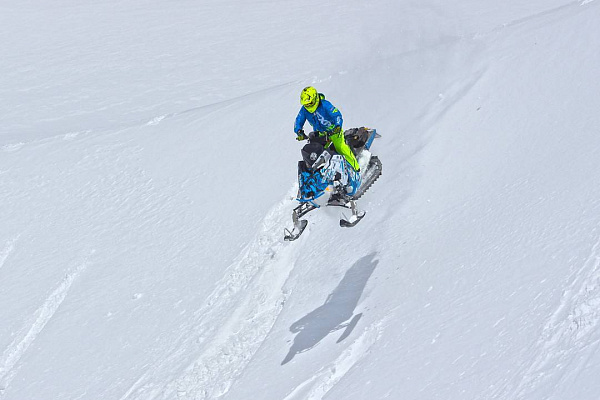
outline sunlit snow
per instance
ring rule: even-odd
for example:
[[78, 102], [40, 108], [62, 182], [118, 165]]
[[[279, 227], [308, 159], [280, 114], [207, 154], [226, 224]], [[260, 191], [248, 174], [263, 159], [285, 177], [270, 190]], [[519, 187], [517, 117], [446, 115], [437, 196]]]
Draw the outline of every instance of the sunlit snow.
[[[123, 1], [25, 0], [0, 4], [0, 400], [66, 399], [275, 399], [414, 399], [591, 400], [600, 397], [600, 83], [600, 2], [591, 0], [321, 1], [153, 0]], [[369, 126], [381, 133], [371, 149], [383, 162], [383, 175], [358, 202], [367, 216], [351, 230], [339, 227], [340, 209], [313, 210], [305, 233], [295, 242], [283, 242], [284, 227], [291, 228], [300, 146], [292, 131], [301, 89], [312, 84], [343, 112], [345, 128]]]

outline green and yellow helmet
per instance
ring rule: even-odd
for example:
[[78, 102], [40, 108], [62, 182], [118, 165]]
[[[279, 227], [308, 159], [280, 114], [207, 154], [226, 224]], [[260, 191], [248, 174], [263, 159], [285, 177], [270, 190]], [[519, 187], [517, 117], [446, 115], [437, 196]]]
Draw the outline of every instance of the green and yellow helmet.
[[313, 113], [315, 112], [319, 104], [319, 95], [316, 89], [312, 86], [308, 86], [303, 89], [300, 96], [301, 104], [305, 107], [308, 112]]

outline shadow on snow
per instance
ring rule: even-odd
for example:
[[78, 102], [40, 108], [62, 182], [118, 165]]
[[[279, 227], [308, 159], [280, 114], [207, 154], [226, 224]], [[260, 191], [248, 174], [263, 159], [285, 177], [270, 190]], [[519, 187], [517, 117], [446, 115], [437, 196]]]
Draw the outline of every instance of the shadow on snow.
[[329, 334], [345, 328], [337, 343], [341, 342], [349, 336], [362, 316], [362, 312], [354, 316], [354, 311], [369, 279], [378, 264], [378, 260], [374, 260], [376, 252], [357, 260], [346, 273], [342, 280], [322, 305], [291, 325], [290, 331], [297, 334], [293, 344], [281, 365], [285, 364], [292, 360], [295, 355], [309, 350], [315, 346]]

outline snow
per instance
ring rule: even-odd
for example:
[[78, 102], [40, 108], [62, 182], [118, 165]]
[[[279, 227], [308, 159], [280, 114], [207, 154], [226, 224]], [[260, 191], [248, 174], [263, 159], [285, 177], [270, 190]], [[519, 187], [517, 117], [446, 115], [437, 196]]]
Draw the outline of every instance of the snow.
[[[405, 0], [306, 2], [257, 1], [91, 2], [29, 0], [0, 5], [0, 232], [0, 399], [7, 399], [440, 399], [597, 399], [600, 391], [600, 188], [598, 125], [599, 2], [587, 0], [417, 2]], [[306, 232], [294, 243], [283, 242], [283, 227], [291, 227], [299, 147], [292, 131], [300, 89], [312, 83], [343, 111], [345, 127], [371, 126], [381, 134], [371, 149], [383, 162], [383, 175], [358, 203], [367, 215], [354, 229], [339, 228], [339, 209], [313, 211]]]

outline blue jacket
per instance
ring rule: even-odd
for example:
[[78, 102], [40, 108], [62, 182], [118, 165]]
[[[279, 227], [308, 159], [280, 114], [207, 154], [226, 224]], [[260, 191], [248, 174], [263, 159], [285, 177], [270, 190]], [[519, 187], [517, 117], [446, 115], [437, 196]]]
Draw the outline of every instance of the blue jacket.
[[319, 93], [320, 103], [314, 113], [310, 113], [302, 106], [295, 121], [294, 132], [297, 132], [302, 129], [307, 120], [312, 126], [314, 131], [325, 132], [331, 131], [337, 126], [342, 127], [343, 120], [341, 112], [328, 101], [326, 100], [324, 95]]

